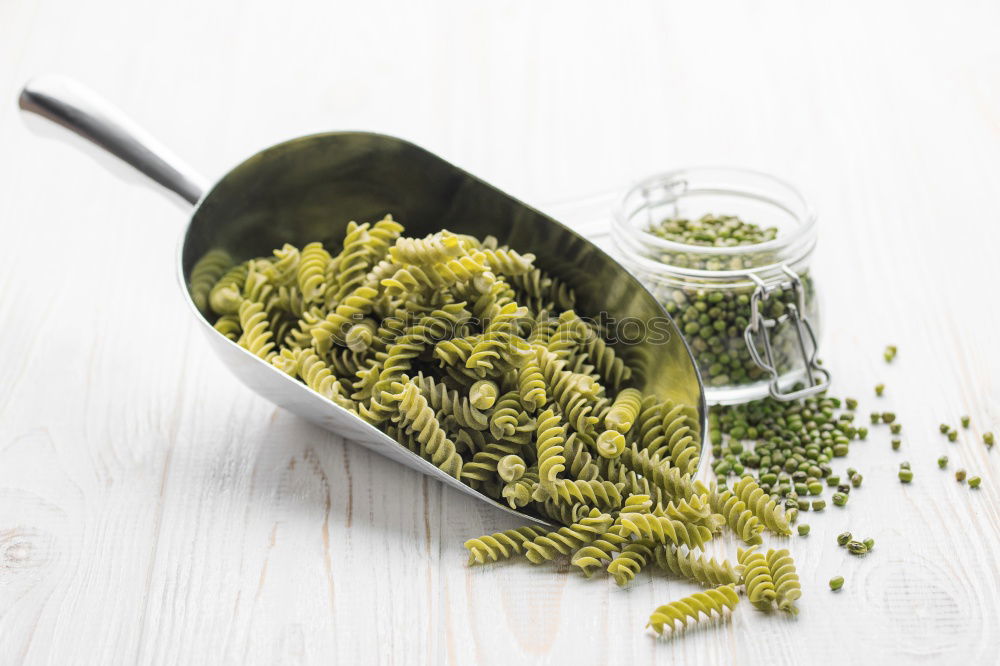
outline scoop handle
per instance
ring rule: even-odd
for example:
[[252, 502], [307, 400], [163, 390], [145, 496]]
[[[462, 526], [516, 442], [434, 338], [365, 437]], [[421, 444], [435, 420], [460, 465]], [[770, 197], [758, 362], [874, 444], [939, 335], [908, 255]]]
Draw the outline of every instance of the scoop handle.
[[64, 127], [107, 151], [190, 203], [196, 204], [207, 189], [207, 182], [190, 167], [116, 107], [88, 88], [70, 79], [56, 76], [45, 76], [30, 80], [21, 91], [18, 104], [22, 110], [36, 114]]

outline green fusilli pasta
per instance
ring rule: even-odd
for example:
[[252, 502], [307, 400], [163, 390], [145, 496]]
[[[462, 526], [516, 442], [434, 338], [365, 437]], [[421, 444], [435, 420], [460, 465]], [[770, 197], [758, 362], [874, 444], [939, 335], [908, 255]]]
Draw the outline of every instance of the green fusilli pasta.
[[[563, 455], [566, 432], [554, 410], [548, 409], [539, 415], [536, 426], [536, 446], [539, 463], [539, 472], [542, 488], [548, 488], [553, 487], [559, 474], [565, 470], [565, 459]], [[551, 495], [554, 489], [546, 491]]]
[[229, 253], [223, 250], [215, 249], [208, 252], [193, 266], [189, 283], [189, 290], [192, 299], [198, 309], [204, 313], [208, 311], [210, 294], [213, 287], [233, 265], [234, 261]]
[[694, 478], [701, 454], [702, 434], [698, 407], [641, 392], [644, 375], [656, 366], [636, 350], [609, 346], [602, 325], [574, 310], [577, 299], [568, 285], [536, 268], [533, 255], [499, 245], [495, 238], [477, 239], [444, 231], [421, 238], [403, 237], [403, 227], [388, 216], [376, 222], [350, 223], [343, 239], [282, 246], [267, 256], [238, 260], [222, 249], [211, 250], [192, 267], [189, 285], [192, 300], [219, 333], [323, 397], [377, 426], [403, 446], [490, 498], [560, 525], [556, 530], [520, 527], [466, 541], [470, 564], [483, 564], [522, 555], [535, 565], [564, 556], [587, 577], [603, 569], [620, 585], [627, 585], [646, 566], [713, 588], [658, 608], [649, 621], [657, 633], [737, 605], [736, 584], [742, 584], [754, 606], [794, 612], [802, 590], [788, 550], [738, 551], [738, 566], [699, 553], [725, 524], [748, 545], [761, 544], [763, 530], [790, 535], [789, 514], [750, 477], [737, 480], [730, 489], [710, 490]]
[[783, 509], [778, 505], [777, 501], [772, 498], [759, 487], [752, 477], [744, 476], [736, 483], [732, 489], [733, 494], [739, 498], [751, 512], [755, 516], [764, 524], [766, 528], [777, 534], [784, 535], [791, 535], [791, 527]]
[[740, 582], [740, 576], [730, 562], [724, 560], [720, 563], [714, 559], [704, 555], [698, 556], [692, 551], [682, 552], [678, 547], [671, 545], [657, 545], [654, 549], [654, 559], [658, 567], [677, 576], [705, 585], [714, 586], [729, 584], [736, 584]]
[[777, 596], [772, 576], [765, 557], [753, 547], [746, 550], [738, 549], [738, 561], [742, 571], [741, 575], [744, 583], [749, 601], [760, 610], [771, 610]]
[[553, 559], [559, 555], [567, 555], [598, 538], [602, 534], [606, 532], [612, 523], [612, 517], [594, 508], [588, 516], [583, 518], [577, 523], [542, 535], [533, 540], [526, 543], [526, 556], [532, 563], [537, 564]]
[[710, 495], [710, 502], [713, 511], [724, 516], [729, 527], [748, 545], [756, 545], [762, 543], [761, 531], [765, 528], [758, 518], [747, 508], [745, 503], [738, 498], [729, 490], [717, 492], [714, 488]]
[[611, 560], [607, 568], [608, 573], [612, 575], [619, 586], [625, 586], [634, 579], [641, 569], [653, 560], [654, 542], [645, 538], [632, 542], [622, 548], [618, 556]]
[[798, 613], [798, 609], [795, 605], [795, 601], [801, 597], [801, 588], [794, 563], [787, 549], [774, 550], [769, 548], [765, 558], [774, 586], [778, 608], [794, 615]]
[[712, 532], [709, 528], [702, 525], [690, 524], [664, 516], [640, 513], [622, 513], [619, 518], [626, 532], [635, 535], [639, 538], [647, 538], [656, 543], [663, 544], [685, 545], [689, 548], [700, 548], [712, 538]]
[[733, 585], [725, 585], [720, 587], [699, 592], [679, 600], [657, 608], [651, 615], [647, 626], [651, 627], [658, 635], [662, 635], [667, 625], [674, 631], [678, 624], [683, 627], [688, 625], [689, 620], [699, 621], [701, 613], [710, 618], [715, 614], [722, 617], [725, 609], [733, 610], [740, 600]]
[[483, 564], [509, 558], [524, 552], [524, 547], [527, 542], [538, 538], [545, 533], [542, 529], [531, 527], [522, 527], [515, 529], [500, 532], [466, 541], [464, 545], [469, 552], [469, 564]]

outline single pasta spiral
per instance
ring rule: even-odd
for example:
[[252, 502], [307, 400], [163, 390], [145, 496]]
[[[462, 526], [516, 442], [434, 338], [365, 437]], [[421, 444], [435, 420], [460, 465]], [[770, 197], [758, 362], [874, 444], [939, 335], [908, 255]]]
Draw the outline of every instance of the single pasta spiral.
[[496, 382], [489, 380], [478, 380], [472, 384], [469, 390], [469, 400], [473, 407], [480, 409], [489, 409], [494, 406], [499, 395], [499, 388]]
[[740, 582], [740, 576], [730, 562], [724, 560], [720, 562], [705, 555], [698, 556], [692, 551], [682, 552], [676, 545], [657, 545], [654, 550], [654, 560], [660, 568], [675, 575], [704, 585], [713, 586], [729, 584], [736, 584]]
[[433, 411], [415, 383], [409, 381], [404, 385], [394, 383], [393, 388], [398, 390], [393, 396], [393, 400], [398, 403], [398, 419], [415, 434], [418, 441], [424, 445], [431, 462], [451, 476], [461, 479], [462, 457], [457, 453], [455, 445], [446, 435]]
[[756, 545], [762, 543], [761, 531], [765, 528], [758, 518], [747, 508], [745, 504], [729, 490], [719, 492], [714, 489], [710, 495], [710, 501], [713, 511], [724, 516], [729, 527], [748, 545]]
[[233, 267], [234, 260], [229, 253], [221, 249], [213, 249], [208, 252], [192, 266], [189, 290], [192, 299], [198, 309], [204, 313], [208, 311], [210, 293], [213, 287], [227, 271]]
[[593, 541], [608, 530], [612, 522], [612, 517], [594, 508], [588, 516], [583, 518], [577, 523], [540, 536], [526, 543], [526, 556], [533, 564], [539, 564], [552, 559], [559, 555], [567, 555], [578, 550], [584, 545]]
[[543, 535], [544, 531], [533, 527], [522, 527], [468, 540], [463, 544], [469, 552], [469, 565], [482, 564], [507, 559], [523, 552], [525, 543]]
[[629, 433], [638, 416], [641, 407], [642, 395], [636, 388], [625, 388], [618, 393], [604, 421], [607, 428], [625, 434]]
[[614, 553], [620, 551], [625, 544], [630, 543], [630, 539], [623, 531], [620, 525], [615, 525], [602, 534], [598, 538], [576, 551], [571, 558], [571, 564], [581, 569], [582, 573], [589, 578], [598, 570], [606, 568], [606, 563], [612, 561]]
[[662, 635], [666, 625], [675, 630], [678, 624], [683, 627], [687, 625], [689, 620], [699, 621], [701, 613], [708, 618], [712, 617], [714, 613], [721, 617], [726, 609], [733, 610], [740, 600], [733, 585], [725, 585], [712, 589], [705, 590], [657, 608], [651, 615], [647, 626], [652, 628], [657, 634]]
[[791, 535], [791, 529], [784, 511], [777, 502], [761, 489], [751, 476], [747, 475], [743, 477], [733, 486], [732, 491], [761, 522], [771, 531], [781, 535]]
[[523, 459], [519, 456], [515, 454], [507, 454], [498, 461], [496, 470], [499, 477], [506, 483], [510, 483], [516, 481], [524, 476], [527, 468]]
[[653, 558], [653, 551], [654, 543], [647, 539], [640, 539], [625, 546], [621, 551], [618, 556], [611, 560], [607, 568], [608, 573], [612, 575], [619, 586], [624, 586], [631, 582], [635, 577]]
[[598, 508], [606, 512], [617, 510], [621, 507], [623, 499], [622, 494], [623, 487], [619, 484], [615, 484], [609, 481], [557, 479], [552, 482], [550, 487], [543, 486], [545, 495], [540, 499], [544, 500], [550, 497], [554, 502], [570, 504], [578, 503], [585, 504], [592, 508]]
[[657, 543], [671, 543], [677, 545], [684, 545], [690, 548], [700, 548], [713, 537], [711, 530], [704, 526], [688, 524], [665, 516], [637, 513], [622, 513], [619, 518], [626, 532], [635, 535], [640, 538], [647, 538]]
[[558, 417], [551, 409], [547, 409], [539, 415], [536, 426], [536, 446], [539, 463], [539, 473], [542, 487], [550, 486], [554, 484], [559, 474], [564, 471], [566, 461], [563, 455], [566, 432]]
[[777, 595], [772, 576], [765, 557], [754, 548], [738, 550], [738, 561], [742, 569], [742, 577], [747, 593], [748, 599], [753, 605], [762, 610], [771, 610]]
[[799, 612], [794, 602], [801, 597], [801, 589], [795, 565], [787, 549], [774, 550], [770, 548], [765, 557], [774, 586], [778, 608], [794, 615]]

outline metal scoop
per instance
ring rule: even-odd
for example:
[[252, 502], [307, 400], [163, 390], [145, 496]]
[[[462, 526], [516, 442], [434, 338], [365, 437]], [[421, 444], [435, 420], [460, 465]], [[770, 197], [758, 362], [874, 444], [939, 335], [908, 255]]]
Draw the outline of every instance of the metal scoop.
[[83, 86], [65, 79], [46, 77], [30, 81], [20, 94], [20, 107], [59, 124], [98, 145], [195, 206], [179, 249], [177, 269], [185, 298], [214, 351], [243, 383], [270, 401], [333, 432], [512, 514], [543, 524], [544, 520], [514, 511], [458, 481], [347, 410], [340, 407], [218, 333], [196, 307], [188, 289], [191, 268], [208, 250], [223, 249], [237, 260], [266, 255], [287, 242], [301, 247], [311, 241], [343, 238], [348, 221], [379, 219], [388, 212], [405, 225], [407, 235], [420, 236], [443, 229], [481, 237], [491, 234], [518, 251], [534, 253], [538, 266], [574, 287], [577, 295], [576, 311], [584, 316], [604, 315], [609, 329], [622, 341], [616, 347], [634, 371], [632, 382], [642, 392], [697, 406], [703, 434], [706, 430], [706, 411], [702, 383], [691, 353], [672, 320], [649, 292], [605, 252], [556, 221], [416, 145], [394, 137], [365, 132], [331, 132], [292, 139], [260, 151], [225, 174], [211, 186], [116, 109]]

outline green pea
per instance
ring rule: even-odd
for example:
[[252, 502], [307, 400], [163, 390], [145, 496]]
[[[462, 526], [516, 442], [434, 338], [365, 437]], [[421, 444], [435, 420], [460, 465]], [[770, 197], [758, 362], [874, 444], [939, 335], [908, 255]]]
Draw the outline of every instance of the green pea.
[[819, 498], [821, 499], [816, 499], [812, 501], [811, 506], [813, 511], [823, 511], [826, 507], [826, 500]]
[[866, 546], [863, 542], [855, 541], [849, 541], [846, 547], [851, 554], [860, 555], [866, 554], [868, 552], [868, 548]]
[[939, 431], [943, 434], [947, 434], [951, 427], [944, 423], [939, 424]]
[[888, 424], [892, 423], [896, 418], [895, 413], [891, 412], [883, 412], [881, 415], [881, 419], [883, 423]]
[[894, 450], [899, 450], [901, 447], [901, 439], [899, 438], [892, 438], [891, 441], [891, 448]]
[[846, 544], [852, 540], [852, 534], [849, 532], [843, 532], [837, 536], [837, 542], [839, 546], [846, 546]]
[[828, 486], [834, 487], [840, 484], [840, 477], [835, 475], [827, 476], [826, 482]]
[[860, 427], [857, 431], [858, 438], [864, 441], [867, 437], [869, 432], [868, 428]]
[[937, 463], [939, 467], [939, 468], [943, 469], [947, 467], [948, 461], [948, 457], [946, 456], [942, 456], [938, 458]]
[[961, 424], [963, 428], [969, 428], [970, 424], [970, 417], [966, 415], [962, 415], [960, 421], [961, 419]]
[[898, 434], [901, 432], [902, 424], [898, 423], [894, 423], [890, 424], [890, 432], [893, 434]]
[[884, 393], [885, 385], [881, 383], [875, 385], [875, 391], [876, 395], [881, 397]]
[[970, 488], [979, 488], [981, 484], [981, 478], [978, 476], [974, 476], [969, 478], [968, 483]]
[[966, 470], [962, 469], [958, 469], [955, 474], [956, 481], [962, 484], [965, 480], [967, 475]]
[[804, 523], [802, 524], [798, 524], [797, 527], [798, 534], [801, 536], [807, 536], [810, 531], [810, 526]]
[[874, 547], [875, 542], [873, 538], [868, 538], [863, 541], [863, 543], [866, 548], [866, 550], [870, 552]]
[[840, 590], [843, 586], [845, 581], [842, 576], [837, 576], [830, 579], [829, 584], [831, 590], [836, 591]]
[[871, 423], [874, 424], [879, 424], [881, 421], [881, 414], [876, 412], [872, 412], [870, 416]]
[[983, 440], [986, 445], [992, 447], [995, 442], [994, 434], [991, 430], [983, 434]]
[[956, 430], [952, 429], [947, 433], [947, 437], [950, 442], [954, 442], [956, 441], [958, 436], [958, 432]]
[[851, 478], [851, 482], [852, 486], [856, 488], [861, 486], [863, 481], [862, 475], [855, 473]]
[[899, 465], [900, 469], [911, 469], [911, 464], [907, 461], [902, 461]]
[[848, 500], [848, 495], [841, 492], [837, 492], [832, 495], [832, 501], [835, 506], [843, 507], [847, 504]]
[[913, 474], [912, 470], [908, 469], [900, 469], [898, 474], [899, 480], [903, 483], [910, 483], [913, 478]]

